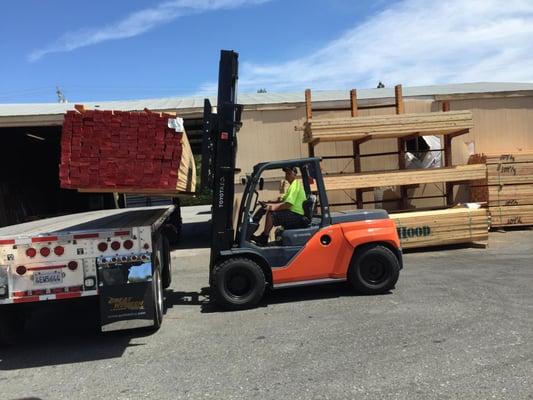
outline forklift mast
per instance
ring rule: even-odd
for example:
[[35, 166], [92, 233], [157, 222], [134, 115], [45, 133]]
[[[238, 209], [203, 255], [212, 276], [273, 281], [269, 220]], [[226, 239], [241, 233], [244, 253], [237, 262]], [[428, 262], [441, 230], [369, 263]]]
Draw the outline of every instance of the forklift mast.
[[236, 105], [238, 72], [238, 52], [222, 50], [219, 67], [217, 110], [216, 114], [212, 112], [212, 106], [207, 98], [204, 102], [202, 165], [201, 177], [203, 189], [208, 188], [212, 190], [211, 254], [210, 261], [211, 270], [221, 251], [228, 250], [233, 246], [235, 234], [233, 223], [234, 193], [234, 178], [236, 162], [237, 144], [237, 133], [241, 125], [242, 105]]

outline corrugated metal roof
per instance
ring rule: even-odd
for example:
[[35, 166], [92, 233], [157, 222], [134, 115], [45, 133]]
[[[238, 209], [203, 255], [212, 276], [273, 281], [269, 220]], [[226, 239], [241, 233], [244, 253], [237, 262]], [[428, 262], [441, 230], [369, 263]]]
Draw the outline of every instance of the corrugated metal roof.
[[[403, 87], [403, 95], [410, 98], [429, 97], [440, 95], [449, 95], [528, 91], [533, 91], [533, 83], [466, 83], [462, 84], [455, 84], [409, 87]], [[131, 111], [138, 111], [147, 108], [153, 110], [163, 110], [198, 109], [203, 107], [203, 97], [176, 97], [170, 98], [131, 100], [124, 101], [80, 102], [90, 109], [95, 108]], [[24, 103], [20, 104], [0, 104], [0, 116], [19, 116], [63, 114], [68, 110], [72, 110], [75, 103]], [[239, 94], [238, 102], [245, 105], [291, 104], [304, 102], [304, 92], [294, 93], [245, 93]], [[358, 99], [363, 100], [394, 98], [394, 88], [383, 88], [381, 89], [358, 89]], [[313, 102], [348, 100], [348, 91], [317, 91], [312, 92]], [[210, 97], [212, 104], [216, 103], [216, 97]]]

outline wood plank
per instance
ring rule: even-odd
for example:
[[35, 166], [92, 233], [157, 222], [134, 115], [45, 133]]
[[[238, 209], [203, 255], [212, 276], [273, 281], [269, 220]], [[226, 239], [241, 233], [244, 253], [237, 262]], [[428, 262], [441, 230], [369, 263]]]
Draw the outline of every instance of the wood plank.
[[493, 207], [489, 207], [489, 210], [491, 218], [491, 227], [516, 226], [524, 226], [533, 225], [533, 205], [525, 205], [523, 206], [513, 206]]
[[390, 217], [395, 220], [402, 247], [405, 248], [411, 248], [446, 245], [446, 244], [469, 243], [488, 240], [488, 235], [489, 221], [487, 209], [451, 208], [453, 209], [425, 211], [390, 214]]
[[456, 182], [466, 181], [476, 179], [481, 179], [485, 176], [486, 172], [484, 165], [477, 164], [471, 165], [463, 165], [445, 168], [440, 168], [409, 170], [378, 172], [360, 173], [356, 174], [328, 175], [324, 176], [324, 181], [326, 190], [344, 190], [351, 189], [370, 188], [386, 186], [395, 186], [427, 183]]

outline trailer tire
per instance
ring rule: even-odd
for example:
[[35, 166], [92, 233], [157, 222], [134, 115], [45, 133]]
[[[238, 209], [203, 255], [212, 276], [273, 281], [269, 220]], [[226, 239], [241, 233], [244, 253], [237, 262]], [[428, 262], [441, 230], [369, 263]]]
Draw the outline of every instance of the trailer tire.
[[153, 316], [154, 324], [152, 328], [155, 331], [159, 329], [162, 323], [163, 319], [164, 303], [163, 282], [161, 265], [164, 256], [162, 236], [157, 241], [154, 250], [152, 263], [153, 262], [152, 288], [153, 294], [152, 298], [153, 300], [154, 318]]
[[390, 291], [395, 285], [399, 277], [400, 265], [397, 257], [390, 249], [382, 245], [376, 244], [371, 244], [356, 249], [354, 257], [351, 263], [348, 275], [348, 280], [357, 292], [363, 294], [381, 294]]
[[266, 284], [264, 272], [259, 265], [252, 260], [240, 257], [238, 258], [232, 258], [222, 261], [219, 265], [215, 266], [213, 277], [213, 284], [211, 290], [211, 295], [216, 303], [225, 310], [238, 310], [251, 308], [257, 305], [264, 295]]
[[7, 306], [5, 310], [0, 310], [0, 345], [12, 345], [17, 343], [20, 339], [24, 331], [25, 323], [25, 318], [17, 313], [16, 310], [12, 309], [12, 306]]
[[172, 278], [171, 257], [170, 252], [170, 246], [168, 238], [164, 236], [160, 239], [162, 239], [162, 254], [163, 260], [162, 277], [162, 281], [163, 289], [166, 289], [171, 286]]

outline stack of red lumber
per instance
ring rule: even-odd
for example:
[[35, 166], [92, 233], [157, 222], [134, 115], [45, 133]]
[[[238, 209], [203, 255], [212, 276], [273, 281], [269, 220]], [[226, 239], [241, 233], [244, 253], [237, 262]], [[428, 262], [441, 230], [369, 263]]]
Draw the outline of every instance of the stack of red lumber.
[[64, 119], [61, 142], [60, 182], [62, 188], [77, 189], [81, 191], [103, 192], [107, 191], [122, 192], [169, 194], [194, 191], [196, 175], [193, 156], [185, 132], [177, 132], [168, 126], [168, 121], [173, 115], [148, 112], [135, 112], [88, 110], [80, 109], [84, 112], [68, 111]]

